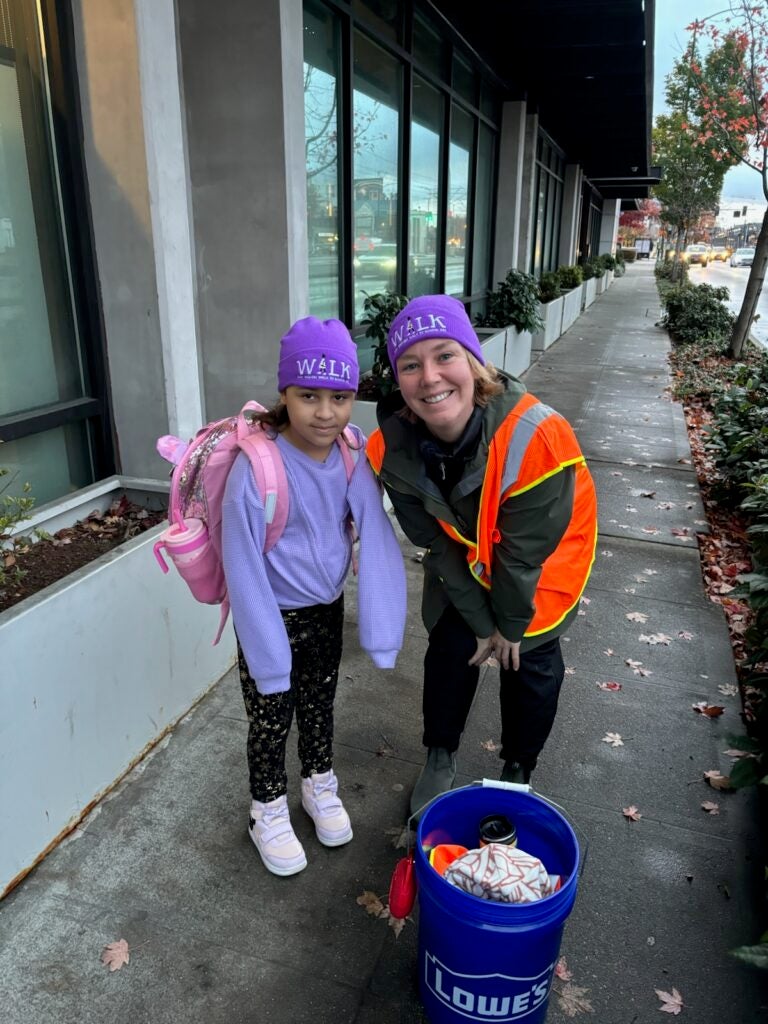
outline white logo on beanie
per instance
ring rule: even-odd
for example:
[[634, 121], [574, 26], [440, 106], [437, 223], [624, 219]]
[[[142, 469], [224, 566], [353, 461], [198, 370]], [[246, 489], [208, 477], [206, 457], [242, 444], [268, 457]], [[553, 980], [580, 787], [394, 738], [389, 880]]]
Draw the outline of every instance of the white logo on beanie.
[[444, 316], [432, 314], [407, 317], [406, 321], [392, 332], [391, 340], [396, 354], [406, 339], [410, 343], [420, 334], [426, 332], [441, 331], [447, 333], [447, 325]]
[[296, 359], [297, 374], [299, 378], [326, 378], [338, 381], [351, 381], [351, 364], [342, 360], [328, 359], [323, 355], [319, 360], [315, 358]]

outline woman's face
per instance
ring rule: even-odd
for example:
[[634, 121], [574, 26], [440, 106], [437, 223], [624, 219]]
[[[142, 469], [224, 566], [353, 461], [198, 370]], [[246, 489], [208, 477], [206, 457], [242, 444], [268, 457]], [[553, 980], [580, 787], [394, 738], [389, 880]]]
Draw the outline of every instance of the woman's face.
[[439, 439], [450, 442], [458, 440], [474, 409], [475, 379], [464, 348], [456, 340], [435, 338], [415, 343], [397, 360], [397, 370], [401, 392], [408, 408], [424, 422], [430, 432]]

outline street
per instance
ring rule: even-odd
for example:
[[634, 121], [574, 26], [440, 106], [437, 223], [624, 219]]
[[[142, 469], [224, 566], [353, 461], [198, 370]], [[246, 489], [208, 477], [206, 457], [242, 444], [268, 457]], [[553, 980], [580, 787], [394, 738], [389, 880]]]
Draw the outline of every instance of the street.
[[[689, 268], [689, 278], [692, 284], [707, 283], [716, 287], [724, 286], [728, 288], [730, 297], [728, 305], [735, 314], [739, 312], [750, 271], [749, 267], [731, 267], [728, 262], [712, 262], [705, 268], [695, 264]], [[757, 310], [759, 318], [751, 328], [752, 337], [764, 347], [768, 348], [768, 294], [763, 290], [759, 300]]]

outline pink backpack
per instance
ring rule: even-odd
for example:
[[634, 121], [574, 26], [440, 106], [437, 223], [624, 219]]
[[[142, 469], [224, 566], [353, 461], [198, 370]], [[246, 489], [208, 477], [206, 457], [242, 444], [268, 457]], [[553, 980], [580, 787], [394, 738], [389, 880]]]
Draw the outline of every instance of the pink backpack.
[[[230, 612], [222, 558], [221, 522], [223, 497], [229, 472], [241, 450], [248, 456], [259, 492], [264, 502], [266, 529], [264, 552], [269, 552], [282, 535], [288, 516], [289, 494], [284, 465], [273, 435], [254, 416], [265, 410], [258, 402], [250, 401], [234, 416], [210, 423], [201, 429], [188, 444], [173, 435], [164, 435], [155, 443], [158, 453], [173, 464], [168, 516], [170, 525], [154, 546], [154, 554], [164, 573], [169, 571], [162, 552], [168, 555], [198, 602], [222, 605], [221, 619], [214, 643], [219, 641]], [[349, 480], [355, 465], [355, 437], [348, 429], [337, 439]]]

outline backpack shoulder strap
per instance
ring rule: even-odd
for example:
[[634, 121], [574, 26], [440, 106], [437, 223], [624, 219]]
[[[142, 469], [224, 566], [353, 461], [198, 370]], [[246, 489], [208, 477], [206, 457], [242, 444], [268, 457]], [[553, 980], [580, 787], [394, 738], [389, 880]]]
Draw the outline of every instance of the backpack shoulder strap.
[[259, 492], [264, 503], [266, 528], [264, 552], [268, 552], [276, 544], [283, 532], [287, 521], [289, 504], [289, 490], [284, 464], [278, 448], [273, 439], [262, 429], [257, 429], [239, 441], [239, 446], [249, 459]]
[[348, 481], [350, 480], [360, 454], [360, 450], [357, 446], [358, 442], [357, 438], [352, 430], [347, 426], [342, 433], [337, 437], [337, 441], [344, 465]]

